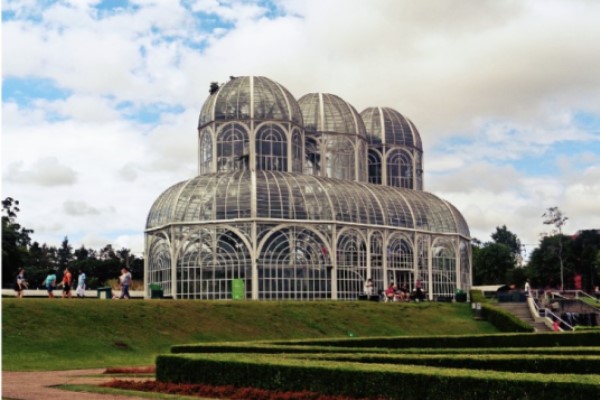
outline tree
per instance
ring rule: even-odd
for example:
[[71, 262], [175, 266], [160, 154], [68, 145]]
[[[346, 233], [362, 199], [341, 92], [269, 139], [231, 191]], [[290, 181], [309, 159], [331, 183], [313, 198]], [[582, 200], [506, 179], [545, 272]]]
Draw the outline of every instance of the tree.
[[509, 283], [512, 276], [511, 271], [515, 269], [515, 261], [514, 256], [510, 248], [504, 244], [498, 243], [488, 242], [473, 252], [473, 283], [476, 285], [488, 284]]
[[558, 255], [560, 266], [560, 289], [564, 291], [564, 272], [563, 257], [562, 228], [566, 223], [568, 217], [564, 216], [562, 212], [556, 207], [550, 207], [542, 216], [544, 219], [543, 223], [547, 225], [552, 225], [556, 228], [552, 231], [553, 235], [558, 234], [559, 238], [558, 243]]
[[28, 253], [28, 247], [31, 242], [30, 236], [34, 231], [23, 227], [16, 222], [17, 215], [19, 211], [19, 201], [7, 196], [2, 202], [2, 285], [5, 287], [10, 286], [19, 268], [23, 267]]
[[27, 277], [32, 288], [40, 284], [50, 270], [60, 273], [67, 265], [74, 274], [81, 269], [88, 277], [88, 283], [90, 287], [103, 284], [107, 279], [114, 279], [119, 276], [122, 267], [129, 266], [132, 273], [143, 279], [144, 266], [142, 258], [135, 257], [130, 250], [125, 248], [115, 251], [112, 245], [108, 244], [98, 251], [82, 246], [73, 252], [73, 247], [69, 244], [68, 237], [65, 236], [60, 248], [32, 241], [30, 236], [34, 231], [25, 228], [18, 224], [16, 219], [19, 211], [19, 201], [7, 196], [2, 202], [2, 283], [4, 287], [12, 286], [18, 269], [24, 266], [27, 270]]
[[65, 237], [60, 247], [57, 252], [59, 268], [63, 269], [68, 266], [69, 262], [73, 259], [72, 247], [68, 241], [68, 237]]
[[83, 244], [80, 248], [74, 251], [74, 256], [77, 261], [81, 261], [86, 260], [88, 259], [90, 255], [90, 251], [88, 249], [87, 250]]
[[493, 242], [487, 242], [483, 244], [477, 239], [472, 239], [473, 281], [476, 285], [484, 284], [496, 284], [500, 283], [507, 284], [509, 283], [522, 284], [525, 278], [523, 273], [515, 271], [520, 254], [521, 243], [516, 234], [509, 231], [505, 225], [501, 227], [496, 227], [496, 231], [491, 236]]
[[567, 246], [568, 252], [565, 252], [565, 257], [567, 264], [571, 266], [572, 272], [582, 276], [582, 288], [586, 289], [591, 291], [598, 283], [598, 267], [600, 267], [599, 261], [597, 258], [600, 253], [600, 231], [590, 230], [581, 230], [569, 240], [571, 245]]
[[515, 255], [519, 255], [521, 251], [521, 243], [516, 234], [513, 233], [507, 229], [506, 224], [501, 227], [496, 227], [496, 232], [491, 235], [492, 238], [495, 243], [503, 244], [507, 246]]
[[[552, 288], [561, 287], [565, 283], [561, 280], [561, 265], [560, 261], [556, 256], [557, 250], [560, 244], [563, 248], [565, 254], [570, 253], [572, 241], [570, 240], [565, 241], [561, 234], [553, 236], [546, 236], [541, 238], [539, 246], [532, 251], [527, 268], [534, 287], [548, 287]], [[570, 264], [566, 263], [568, 268], [570, 271]], [[565, 263], [562, 267], [565, 270]]]

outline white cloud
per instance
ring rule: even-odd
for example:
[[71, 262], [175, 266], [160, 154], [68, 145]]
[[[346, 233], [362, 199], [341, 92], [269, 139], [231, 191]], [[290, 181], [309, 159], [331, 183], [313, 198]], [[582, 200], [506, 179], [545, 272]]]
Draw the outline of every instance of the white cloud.
[[76, 201], [68, 200], [63, 203], [63, 208], [64, 212], [68, 215], [76, 216], [80, 216], [100, 214], [99, 210], [89, 205], [83, 201]]
[[14, 162], [9, 164], [5, 174], [4, 179], [10, 182], [16, 182], [24, 184], [31, 184], [50, 187], [66, 185], [72, 185], [76, 183], [77, 173], [71, 167], [61, 164], [57, 158], [53, 157], [46, 157], [36, 161], [27, 169], [23, 169], [23, 162]]

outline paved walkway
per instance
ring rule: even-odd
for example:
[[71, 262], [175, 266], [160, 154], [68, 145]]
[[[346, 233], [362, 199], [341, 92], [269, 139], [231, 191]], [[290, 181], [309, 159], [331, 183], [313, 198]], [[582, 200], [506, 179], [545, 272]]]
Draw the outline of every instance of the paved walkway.
[[37, 372], [2, 372], [2, 399], [21, 400], [62, 400], [66, 399], [89, 400], [147, 400], [147, 398], [139, 397], [77, 392], [65, 391], [52, 386], [67, 384], [97, 384], [115, 379], [114, 376], [107, 375], [106, 377], [100, 376], [104, 371], [104, 369], [90, 369], [86, 370], [55, 371]]

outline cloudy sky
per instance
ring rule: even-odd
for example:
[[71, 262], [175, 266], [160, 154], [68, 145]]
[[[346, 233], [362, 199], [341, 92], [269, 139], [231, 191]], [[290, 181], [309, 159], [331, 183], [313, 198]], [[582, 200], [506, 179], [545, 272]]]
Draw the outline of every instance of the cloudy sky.
[[211, 81], [227, 82], [229, 75], [264, 75], [282, 84], [298, 98], [309, 92], [335, 93], [361, 110], [369, 106], [391, 106], [414, 121], [425, 144], [425, 188], [456, 205], [466, 217], [473, 236], [487, 242], [497, 226], [505, 225], [532, 249], [538, 242], [540, 232], [548, 231], [540, 216], [548, 207], [557, 206], [569, 217], [565, 233], [600, 226], [600, 2], [591, 0], [486, 1], [450, 0], [276, 0], [250, 1], [228, 0], [81, 0], [63, 1], [3, 0], [2, 17], [2, 197], [12, 196], [21, 202], [20, 223], [34, 230], [33, 240], [58, 246], [66, 235], [73, 245], [99, 248], [108, 243], [142, 253], [145, 218], [155, 198], [170, 185], [196, 175], [196, 122]]

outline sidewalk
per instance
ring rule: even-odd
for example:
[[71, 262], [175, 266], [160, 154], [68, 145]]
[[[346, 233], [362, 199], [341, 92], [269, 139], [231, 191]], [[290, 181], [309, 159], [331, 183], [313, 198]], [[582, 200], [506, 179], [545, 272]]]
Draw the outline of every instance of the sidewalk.
[[61, 400], [68, 399], [89, 400], [147, 400], [147, 397], [139, 397], [115, 395], [64, 391], [52, 386], [67, 384], [98, 384], [116, 379], [113, 375], [104, 377], [100, 376], [104, 371], [104, 369], [90, 369], [88, 370], [53, 371], [35, 372], [2, 372], [2, 399], [21, 400]]

